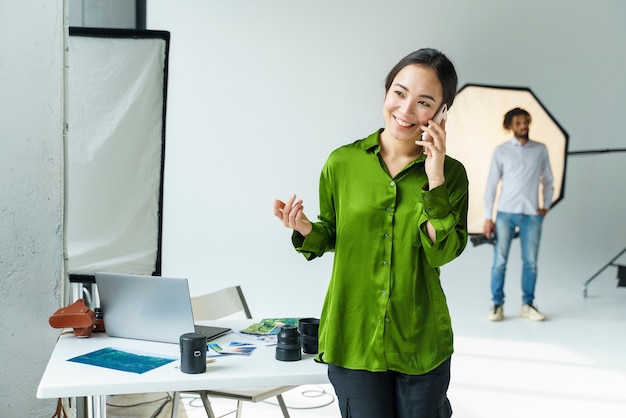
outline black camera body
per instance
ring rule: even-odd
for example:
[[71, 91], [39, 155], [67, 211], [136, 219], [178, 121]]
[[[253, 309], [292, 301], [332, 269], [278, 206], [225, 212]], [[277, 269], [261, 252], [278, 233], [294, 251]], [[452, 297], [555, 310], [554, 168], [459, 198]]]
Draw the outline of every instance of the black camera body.
[[487, 243], [493, 245], [496, 243], [496, 234], [492, 231], [488, 239], [484, 235], [480, 234], [472, 235], [471, 234], [470, 239], [473, 245], [476, 246], [481, 245]]

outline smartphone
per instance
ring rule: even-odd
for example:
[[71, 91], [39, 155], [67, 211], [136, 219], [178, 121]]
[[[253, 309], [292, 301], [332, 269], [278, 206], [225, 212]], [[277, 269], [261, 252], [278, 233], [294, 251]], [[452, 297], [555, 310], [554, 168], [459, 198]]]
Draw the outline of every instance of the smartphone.
[[[435, 122], [439, 124], [444, 120], [447, 120], [447, 104], [443, 104], [442, 106], [437, 113], [432, 119]], [[432, 140], [432, 138], [425, 130], [422, 134], [422, 141]]]

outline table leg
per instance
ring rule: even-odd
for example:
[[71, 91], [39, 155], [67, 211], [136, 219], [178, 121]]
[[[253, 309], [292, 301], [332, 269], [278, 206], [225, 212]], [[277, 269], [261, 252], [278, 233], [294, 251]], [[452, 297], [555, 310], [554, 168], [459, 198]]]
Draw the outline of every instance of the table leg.
[[208, 396], [206, 391], [199, 391], [199, 393], [205, 408], [205, 410], [208, 416], [208, 418], [216, 418], [212, 410]]
[[87, 398], [87, 413], [90, 418], [106, 418], [106, 399], [107, 399], [106, 395], [95, 395]]
[[172, 405], [171, 418], [177, 418], [178, 416], [178, 412], [180, 401], [180, 392], [173, 392], [175, 393], [169, 395], [172, 397]]

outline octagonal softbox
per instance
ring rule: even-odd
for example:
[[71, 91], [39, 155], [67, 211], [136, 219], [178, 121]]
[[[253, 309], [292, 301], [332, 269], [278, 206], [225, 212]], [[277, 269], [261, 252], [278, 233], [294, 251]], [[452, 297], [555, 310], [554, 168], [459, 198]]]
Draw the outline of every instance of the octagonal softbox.
[[483, 198], [492, 156], [495, 148], [512, 137], [512, 133], [503, 128], [503, 121], [505, 113], [514, 108], [519, 107], [529, 112], [532, 118], [529, 130], [530, 139], [543, 143], [547, 146], [554, 179], [554, 194], [552, 207], [563, 198], [566, 163], [569, 136], [531, 90], [525, 87], [507, 87], [467, 84], [459, 91], [449, 114], [447, 125], [447, 153], [452, 157], [462, 162], [466, 168], [470, 182], [469, 187], [468, 231], [470, 235], [482, 235], [484, 220], [484, 211]]

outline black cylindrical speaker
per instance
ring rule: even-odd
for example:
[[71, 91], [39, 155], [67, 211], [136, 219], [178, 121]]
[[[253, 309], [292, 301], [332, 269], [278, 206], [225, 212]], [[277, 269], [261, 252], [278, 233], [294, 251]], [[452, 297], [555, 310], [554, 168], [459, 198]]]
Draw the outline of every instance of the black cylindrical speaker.
[[204, 373], [206, 370], [206, 363], [207, 341], [205, 334], [195, 333], [187, 333], [180, 336], [181, 366], [182, 373], [195, 374]]

